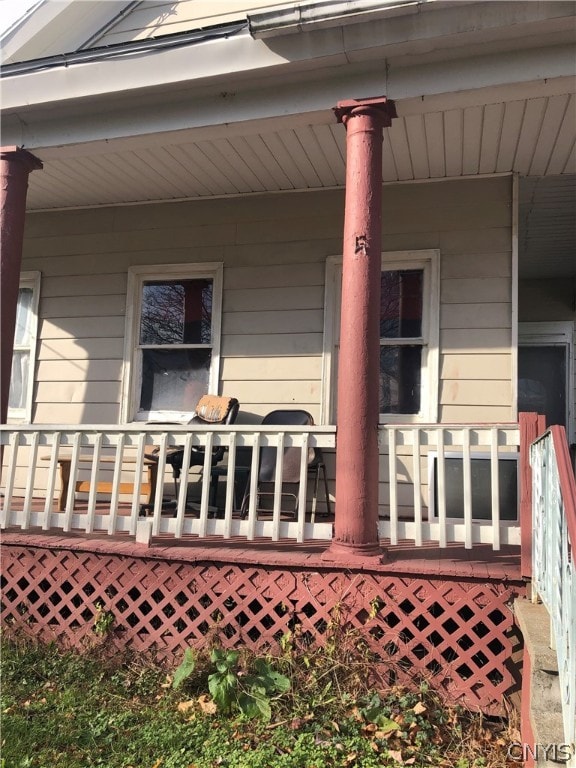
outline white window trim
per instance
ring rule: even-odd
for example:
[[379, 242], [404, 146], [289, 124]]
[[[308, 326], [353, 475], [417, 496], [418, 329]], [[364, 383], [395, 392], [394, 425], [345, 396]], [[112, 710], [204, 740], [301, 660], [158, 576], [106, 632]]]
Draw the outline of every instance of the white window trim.
[[19, 290], [24, 287], [32, 289], [32, 297], [30, 331], [30, 344], [25, 346], [18, 346], [14, 343], [13, 351], [26, 350], [30, 352], [30, 367], [26, 394], [25, 407], [20, 409], [8, 408], [7, 418], [11, 422], [31, 423], [34, 386], [35, 380], [38, 328], [38, 310], [39, 304], [41, 271], [25, 271], [20, 274]]
[[[572, 321], [550, 321], [548, 322], [524, 322], [518, 323], [518, 346], [537, 346], [541, 345], [552, 346], [558, 345], [567, 347], [566, 396], [566, 403], [567, 411], [566, 415], [568, 428], [567, 433], [568, 443], [576, 443], [576, 415], [574, 411], [574, 391], [576, 391], [576, 323]], [[517, 395], [516, 397], [516, 413], [517, 411]]]
[[[423, 348], [423, 356], [421, 374], [421, 411], [417, 414], [380, 414], [379, 423], [436, 423], [438, 419], [439, 361], [440, 269], [440, 251], [436, 249], [382, 252], [382, 269], [424, 269], [423, 302], [423, 336], [427, 341]], [[327, 258], [326, 267], [324, 323], [321, 405], [322, 423], [329, 424], [335, 420], [334, 405], [335, 401], [336, 371], [334, 356], [336, 341], [339, 336], [342, 263], [342, 256], [333, 256]]]
[[212, 353], [209, 379], [208, 394], [218, 394], [220, 370], [220, 353], [222, 312], [223, 262], [208, 262], [195, 264], [168, 264], [132, 267], [128, 269], [127, 291], [126, 326], [123, 361], [121, 423], [128, 423], [138, 421], [187, 421], [193, 414], [184, 411], [138, 412], [138, 407], [141, 385], [141, 370], [137, 363], [137, 343], [140, 319], [142, 287], [145, 281], [211, 278], [213, 280], [212, 313]]

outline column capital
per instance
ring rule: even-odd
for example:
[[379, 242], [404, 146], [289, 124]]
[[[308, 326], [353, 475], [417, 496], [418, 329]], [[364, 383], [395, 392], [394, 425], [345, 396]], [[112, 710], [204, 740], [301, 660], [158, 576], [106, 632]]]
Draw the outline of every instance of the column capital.
[[29, 172], [43, 168], [43, 165], [40, 159], [27, 150], [26, 150], [21, 147], [13, 145], [14, 146], [4, 146], [0, 147], [0, 161], [6, 161], [8, 162], [15, 161], [23, 165], [25, 170]]
[[361, 116], [371, 116], [379, 119], [381, 123], [382, 127], [390, 127], [392, 119], [397, 117], [395, 102], [384, 96], [357, 99], [350, 99], [339, 101], [333, 110], [338, 121], [346, 125], [347, 121], [352, 117]]

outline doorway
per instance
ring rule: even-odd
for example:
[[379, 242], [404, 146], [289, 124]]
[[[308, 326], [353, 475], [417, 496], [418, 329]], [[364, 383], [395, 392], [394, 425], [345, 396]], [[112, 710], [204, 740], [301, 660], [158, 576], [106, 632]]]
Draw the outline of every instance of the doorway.
[[518, 412], [527, 411], [534, 411], [545, 415], [547, 427], [558, 423], [566, 428], [568, 440], [571, 444], [575, 441], [572, 421], [574, 408], [572, 383], [574, 379], [574, 356], [573, 343], [574, 325], [570, 322], [550, 322], [548, 323], [520, 323], [518, 339]]

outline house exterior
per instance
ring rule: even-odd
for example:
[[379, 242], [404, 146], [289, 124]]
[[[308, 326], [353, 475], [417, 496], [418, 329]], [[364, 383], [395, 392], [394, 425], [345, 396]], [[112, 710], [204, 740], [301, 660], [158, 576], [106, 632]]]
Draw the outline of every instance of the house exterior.
[[[27, 435], [19, 458], [5, 470], [11, 495], [24, 499], [7, 525], [52, 527], [50, 506], [58, 491], [56, 459], [42, 454], [57, 439], [76, 456], [89, 445], [65, 441], [71, 429], [102, 434], [103, 446], [143, 431], [165, 446], [185, 436], [185, 425], [203, 392], [238, 398], [242, 407], [232, 433], [238, 447], [257, 447], [270, 438], [255, 427], [272, 409], [301, 408], [311, 413], [316, 426], [288, 438], [323, 448], [335, 518], [285, 523], [277, 516], [273, 535], [266, 532], [253, 509], [246, 522], [234, 522], [232, 495], [223, 522], [209, 518], [207, 483], [202, 487], [200, 522], [163, 522], [160, 508], [165, 484], [161, 479], [151, 534], [179, 533], [333, 539], [323, 562], [380, 566], [380, 540], [494, 545], [517, 555], [521, 541], [514, 474], [506, 474], [519, 447], [518, 413], [532, 410], [565, 427], [569, 443], [576, 443], [576, 158], [574, 3], [379, 1], [295, 3], [180, 0], [176, 2], [42, 2], [2, 36], [2, 153], [6, 195], [2, 223], [3, 328], [17, 321], [14, 342], [3, 330], [3, 394], [10, 385], [5, 434]], [[519, 567], [491, 574], [517, 586], [499, 594], [499, 611], [522, 588]], [[63, 512], [65, 532], [75, 528], [74, 481]], [[86, 485], [84, 498], [92, 532], [99, 498]], [[31, 509], [37, 497], [50, 500], [38, 518]], [[482, 492], [498, 475], [501, 495]], [[118, 484], [117, 498], [139, 506]], [[231, 440], [217, 431], [202, 440]], [[6, 360], [14, 358], [10, 383]]]

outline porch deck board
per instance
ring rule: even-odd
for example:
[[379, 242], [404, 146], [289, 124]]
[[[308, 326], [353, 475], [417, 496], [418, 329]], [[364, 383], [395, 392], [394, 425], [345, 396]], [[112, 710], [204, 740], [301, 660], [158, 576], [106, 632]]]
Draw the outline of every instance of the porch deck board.
[[[171, 534], [162, 534], [153, 537], [150, 548], [135, 542], [128, 532], [108, 535], [106, 531], [97, 530], [90, 534], [80, 531], [65, 533], [57, 530], [45, 531], [38, 528], [25, 531], [11, 526], [2, 533], [3, 542], [8, 543], [80, 550], [193, 563], [198, 562], [231, 563], [277, 567], [332, 569], [408, 575], [459, 577], [476, 581], [499, 580], [518, 583], [522, 581], [520, 569], [520, 546], [504, 545], [496, 551], [488, 544], [476, 544], [473, 549], [465, 549], [462, 544], [450, 543], [443, 549], [433, 542], [426, 542], [417, 548], [411, 540], [401, 540], [394, 546], [385, 538], [381, 542], [385, 552], [384, 562], [370, 560], [360, 564], [356, 561], [329, 561], [322, 558], [331, 543], [327, 540], [316, 540], [299, 543], [292, 539], [286, 539], [275, 542], [267, 538], [250, 540], [243, 537], [232, 537], [225, 540], [219, 536], [200, 537], [193, 535], [184, 535], [175, 540]], [[131, 515], [131, 503], [119, 502], [118, 515]], [[31, 505], [34, 512], [44, 509], [44, 499], [34, 498]], [[75, 512], [86, 512], [87, 502], [80, 500], [75, 504]], [[109, 503], [97, 501], [96, 512], [109, 510]], [[326, 522], [333, 522], [333, 515], [325, 518]], [[15, 498], [14, 502], [24, 502]]]
[[191, 536], [175, 540], [169, 536], [154, 537], [150, 547], [137, 543], [128, 535], [104, 536], [97, 533], [22, 532], [17, 529], [9, 529], [2, 534], [3, 543], [8, 544], [52, 548], [56, 546], [65, 549], [193, 563], [201, 562], [228, 563], [277, 567], [332, 569], [381, 573], [459, 578], [481, 582], [497, 580], [505, 582], [521, 583], [520, 562], [520, 546], [506, 546], [496, 552], [488, 545], [479, 545], [470, 551], [455, 543], [444, 548], [432, 544], [416, 548], [412, 542], [402, 542], [393, 547], [384, 539], [382, 543], [385, 553], [384, 563], [370, 560], [363, 564], [353, 561], [329, 561], [322, 558], [329, 545], [328, 541], [297, 543], [292, 540], [273, 542], [267, 539], [248, 541], [241, 536], [224, 541], [219, 537], [200, 538]]

